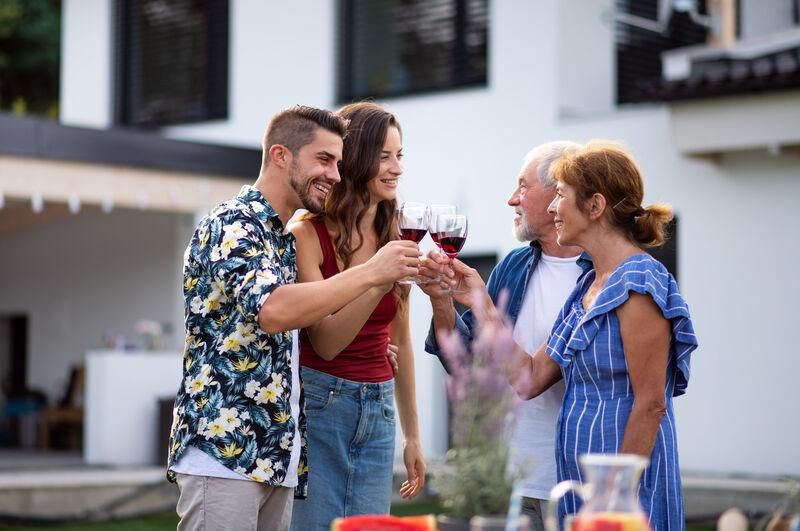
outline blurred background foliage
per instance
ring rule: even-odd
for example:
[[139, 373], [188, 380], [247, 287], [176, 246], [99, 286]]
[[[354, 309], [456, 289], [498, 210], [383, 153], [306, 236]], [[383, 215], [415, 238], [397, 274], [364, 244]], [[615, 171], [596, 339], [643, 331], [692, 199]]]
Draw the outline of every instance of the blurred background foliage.
[[41, 115], [53, 119], [58, 117], [61, 17], [61, 0], [0, 0], [0, 111], [9, 111], [19, 115]]

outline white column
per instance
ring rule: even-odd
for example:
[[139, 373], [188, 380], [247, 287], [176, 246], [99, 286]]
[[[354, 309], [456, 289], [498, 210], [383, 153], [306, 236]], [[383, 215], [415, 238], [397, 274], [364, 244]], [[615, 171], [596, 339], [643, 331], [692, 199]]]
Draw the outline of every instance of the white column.
[[113, 124], [114, 78], [114, 47], [115, 39], [113, 0], [62, 0], [60, 102], [60, 120], [63, 124], [96, 128], [108, 128]]

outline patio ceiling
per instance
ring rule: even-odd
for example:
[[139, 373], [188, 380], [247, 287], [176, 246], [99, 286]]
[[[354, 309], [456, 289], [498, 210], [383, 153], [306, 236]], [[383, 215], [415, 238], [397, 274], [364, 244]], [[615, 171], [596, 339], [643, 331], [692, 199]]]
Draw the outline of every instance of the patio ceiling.
[[202, 175], [128, 167], [0, 155], [0, 190], [8, 203], [15, 200], [27, 202], [30, 208], [32, 202], [40, 199], [58, 209], [67, 210], [69, 203], [99, 207], [108, 210], [119, 207], [190, 213], [204, 211], [218, 202], [236, 195], [240, 188], [252, 179], [224, 176]]

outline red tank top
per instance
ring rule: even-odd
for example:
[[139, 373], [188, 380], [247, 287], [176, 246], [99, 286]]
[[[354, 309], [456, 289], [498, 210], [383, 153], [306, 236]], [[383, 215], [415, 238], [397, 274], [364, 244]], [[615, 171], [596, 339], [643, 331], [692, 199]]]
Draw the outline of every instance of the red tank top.
[[[387, 351], [389, 339], [390, 325], [396, 314], [397, 304], [393, 293], [389, 292], [383, 296], [366, 322], [351, 343], [333, 359], [329, 361], [318, 356], [312, 346], [305, 330], [300, 331], [300, 355], [301, 365], [344, 379], [361, 382], [382, 382], [394, 378], [387, 356]], [[340, 272], [338, 266], [332, 241], [322, 218], [316, 217], [310, 220], [316, 230], [322, 250], [323, 258], [320, 270], [325, 280]]]

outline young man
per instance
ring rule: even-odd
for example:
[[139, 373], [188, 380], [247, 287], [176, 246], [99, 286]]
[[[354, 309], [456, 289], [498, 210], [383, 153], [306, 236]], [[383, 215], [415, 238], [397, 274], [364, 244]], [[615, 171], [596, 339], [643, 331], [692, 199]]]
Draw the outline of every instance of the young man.
[[[580, 248], [558, 246], [553, 216], [546, 211], [555, 194], [555, 187], [550, 175], [550, 166], [567, 149], [580, 146], [571, 142], [552, 142], [536, 147], [528, 153], [508, 203], [515, 211], [514, 234], [519, 241], [531, 243], [510, 252], [492, 271], [487, 287], [489, 295], [496, 304], [502, 291], [507, 290], [509, 295], [507, 312], [514, 323], [514, 340], [529, 352], [534, 352], [545, 341], [560, 310], [573, 289], [582, 270], [579, 264]], [[523, 403], [518, 412], [512, 442], [512, 460], [526, 474], [522, 487], [523, 503], [522, 512], [530, 517], [533, 530], [543, 530], [542, 510], [556, 481], [556, 471], [554, 446], [556, 421], [564, 394], [564, 384], [559, 383], [537, 398]], [[425, 351], [437, 355], [447, 369], [436, 341], [434, 330], [457, 330], [468, 344], [473, 338], [474, 316], [470, 310], [459, 317], [455, 312], [451, 297], [434, 284], [421, 286], [430, 295], [433, 308], [433, 320]], [[468, 286], [483, 285], [475, 270], [469, 270], [475, 281], [468, 278], [461, 281]], [[461, 297], [466, 305], [471, 303], [471, 293], [467, 292]], [[441, 260], [440, 255], [431, 255], [432, 260]]]
[[264, 140], [261, 172], [253, 186], [244, 186], [237, 197], [215, 207], [199, 224], [184, 255], [184, 282], [186, 337], [183, 377], [176, 401], [169, 453], [169, 471], [181, 490], [177, 508], [180, 518], [179, 529], [285, 530], [289, 527], [293, 494], [305, 497], [307, 478], [304, 405], [300, 386], [296, 329], [303, 328], [336, 311], [372, 287], [389, 284], [417, 271], [419, 252], [415, 244], [403, 241], [390, 242], [366, 263], [323, 281], [295, 284], [296, 272], [294, 238], [284, 227], [297, 208], [321, 212], [327, 193], [340, 179], [338, 168], [347, 123], [332, 112], [298, 105], [278, 113], [269, 123]]

